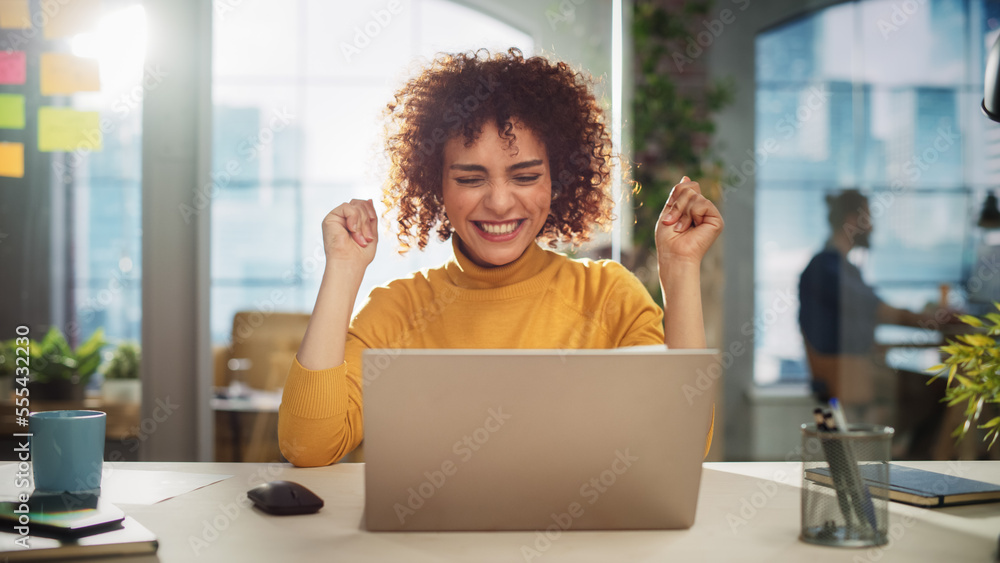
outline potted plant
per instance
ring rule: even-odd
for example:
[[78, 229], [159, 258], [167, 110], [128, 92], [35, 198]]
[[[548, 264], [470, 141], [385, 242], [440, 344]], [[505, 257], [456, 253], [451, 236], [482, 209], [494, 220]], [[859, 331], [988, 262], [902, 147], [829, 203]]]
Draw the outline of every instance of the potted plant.
[[3, 396], [7, 396], [13, 386], [16, 364], [16, 357], [15, 340], [8, 341], [0, 341], [0, 390]]
[[[55, 401], [78, 400], [84, 399], [84, 390], [91, 377], [97, 370], [101, 363], [101, 349], [106, 343], [103, 336], [103, 329], [99, 328], [84, 342], [75, 349], [72, 349], [59, 329], [53, 326], [40, 341], [31, 340], [28, 345], [29, 353], [29, 382], [30, 396], [34, 399]], [[15, 341], [11, 340], [3, 343], [2, 351], [3, 360], [0, 364], [0, 373], [14, 372], [15, 363], [14, 359]]]
[[[945, 400], [949, 406], [965, 403], [965, 421], [952, 433], [960, 440], [975, 425], [987, 431], [984, 437], [990, 449], [996, 441], [1000, 432], [1000, 416], [995, 416], [982, 424], [978, 424], [986, 405], [1000, 403], [1000, 350], [996, 338], [1000, 333], [1000, 314], [993, 312], [979, 318], [969, 315], [963, 315], [958, 318], [978, 331], [974, 333], [958, 335], [940, 348], [947, 356], [943, 363], [932, 367], [929, 371], [937, 371], [935, 378], [947, 376], [947, 387]], [[1000, 304], [995, 305], [1000, 311]]]
[[104, 371], [104, 380], [102, 388], [102, 395], [106, 401], [113, 402], [139, 403], [141, 392], [140, 373], [141, 357], [140, 346], [134, 342], [124, 342], [117, 346]]

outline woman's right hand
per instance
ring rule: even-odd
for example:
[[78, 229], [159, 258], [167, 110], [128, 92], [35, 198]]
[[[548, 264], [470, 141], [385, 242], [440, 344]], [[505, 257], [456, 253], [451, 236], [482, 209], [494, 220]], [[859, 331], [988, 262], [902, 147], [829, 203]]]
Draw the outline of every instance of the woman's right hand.
[[324, 219], [322, 228], [327, 262], [350, 263], [365, 269], [371, 263], [375, 255], [378, 239], [378, 224], [377, 215], [372, 200], [363, 200], [355, 199], [334, 208]]

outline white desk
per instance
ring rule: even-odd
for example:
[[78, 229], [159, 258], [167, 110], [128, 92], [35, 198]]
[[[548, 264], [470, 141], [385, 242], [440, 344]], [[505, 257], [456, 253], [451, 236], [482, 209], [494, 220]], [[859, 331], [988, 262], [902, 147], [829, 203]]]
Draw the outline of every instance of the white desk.
[[[120, 468], [233, 474], [232, 478], [151, 506], [121, 505], [125, 511], [160, 536], [159, 557], [115, 561], [294, 561], [516, 562], [525, 560], [521, 546], [545, 548], [538, 532], [458, 533], [369, 533], [362, 528], [364, 464], [345, 464], [303, 470], [284, 464], [166, 463], [119, 463], [111, 464]], [[840, 562], [995, 561], [1000, 530], [1000, 503], [931, 510], [890, 503], [891, 535], [896, 539], [881, 548], [852, 549], [815, 546], [798, 541], [801, 463], [705, 463], [696, 525], [686, 531], [564, 532], [530, 561], [553, 562], [610, 561]], [[241, 505], [247, 489], [261, 482], [275, 479], [293, 480], [306, 485], [325, 500], [324, 508], [314, 515], [275, 517]], [[1000, 484], [1000, 462], [916, 462], [909, 465]]]

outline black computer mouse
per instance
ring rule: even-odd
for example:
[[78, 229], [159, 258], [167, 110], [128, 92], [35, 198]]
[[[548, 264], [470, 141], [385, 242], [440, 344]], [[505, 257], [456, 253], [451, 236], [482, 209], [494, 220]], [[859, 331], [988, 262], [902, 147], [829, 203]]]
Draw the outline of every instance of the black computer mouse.
[[324, 505], [323, 500], [303, 485], [291, 481], [278, 480], [259, 485], [248, 491], [247, 496], [259, 508], [268, 513], [278, 515], [307, 514], [316, 512]]

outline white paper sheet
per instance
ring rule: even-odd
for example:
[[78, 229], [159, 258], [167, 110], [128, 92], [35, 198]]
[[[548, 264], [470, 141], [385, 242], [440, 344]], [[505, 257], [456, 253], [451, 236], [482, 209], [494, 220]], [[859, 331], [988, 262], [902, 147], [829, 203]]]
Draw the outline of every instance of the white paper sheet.
[[[194, 473], [167, 471], [150, 471], [115, 468], [104, 463], [102, 481], [101, 498], [117, 505], [150, 505], [203, 487], [231, 477], [231, 475]], [[16, 500], [18, 494], [22, 492], [31, 493], [31, 488], [16, 488], [19, 468], [17, 463], [0, 464], [0, 501]]]

